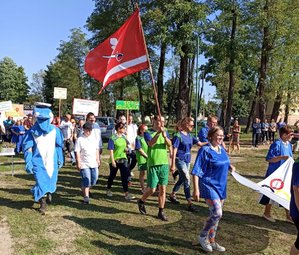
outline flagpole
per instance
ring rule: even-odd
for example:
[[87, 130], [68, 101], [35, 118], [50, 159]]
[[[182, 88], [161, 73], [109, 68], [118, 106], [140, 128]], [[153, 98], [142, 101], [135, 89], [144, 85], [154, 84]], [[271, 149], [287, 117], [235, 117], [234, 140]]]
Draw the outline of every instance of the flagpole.
[[[158, 116], [159, 116], [161, 120], [161, 114], [160, 107], [158, 99], [157, 92], [155, 84], [154, 77], [153, 73], [152, 68], [149, 57], [147, 46], [144, 34], [142, 23], [140, 16], [139, 14], [138, 16], [141, 26], [142, 35], [144, 42], [146, 52], [147, 60], [149, 67], [150, 74], [153, 88], [154, 90], [154, 95], [157, 107]], [[138, 7], [138, 3], [135, 3], [136, 10]]]

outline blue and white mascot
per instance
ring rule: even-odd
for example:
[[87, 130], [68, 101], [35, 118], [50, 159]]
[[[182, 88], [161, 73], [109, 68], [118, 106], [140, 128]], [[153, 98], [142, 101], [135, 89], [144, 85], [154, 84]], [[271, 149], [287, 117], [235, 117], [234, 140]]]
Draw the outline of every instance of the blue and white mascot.
[[40, 203], [40, 207], [39, 210], [41, 214], [45, 214], [47, 203], [51, 203], [51, 193], [55, 193], [58, 174], [58, 169], [63, 166], [63, 137], [61, 132], [58, 128], [51, 124], [53, 118], [53, 114], [50, 108], [51, 104], [41, 103], [36, 103], [33, 111], [33, 115], [35, 119], [35, 122], [31, 129], [26, 133], [23, 142], [23, 149], [26, 168], [26, 172], [34, 175], [36, 183], [31, 190], [35, 201]]

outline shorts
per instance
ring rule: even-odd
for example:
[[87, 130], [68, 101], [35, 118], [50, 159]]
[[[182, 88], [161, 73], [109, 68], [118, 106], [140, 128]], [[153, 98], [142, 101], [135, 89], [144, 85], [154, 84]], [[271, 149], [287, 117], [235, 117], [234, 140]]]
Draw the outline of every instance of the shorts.
[[146, 171], [147, 169], [147, 163], [143, 163], [145, 164], [138, 165], [138, 170], [141, 171]]
[[169, 167], [168, 163], [167, 165], [165, 164], [166, 165], [161, 165], [153, 166], [149, 167], [149, 168], [147, 172], [147, 184], [149, 188], [156, 188], [158, 184], [164, 186], [166, 186], [168, 183]]
[[95, 185], [97, 181], [98, 177], [98, 168], [84, 168], [86, 169], [81, 169], [80, 172], [82, 179], [82, 187], [90, 187]]

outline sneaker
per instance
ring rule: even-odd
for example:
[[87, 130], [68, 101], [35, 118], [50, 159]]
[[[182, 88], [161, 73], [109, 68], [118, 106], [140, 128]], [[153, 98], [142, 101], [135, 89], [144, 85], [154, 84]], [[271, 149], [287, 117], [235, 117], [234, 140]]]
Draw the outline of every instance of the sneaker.
[[222, 246], [215, 242], [211, 243], [210, 242], [210, 246], [211, 246], [213, 251], [224, 252], [226, 251], [225, 247]]
[[87, 197], [84, 197], [83, 202], [84, 205], [88, 205], [89, 203], [89, 197], [85, 196]]
[[276, 220], [270, 216], [265, 216], [267, 215], [263, 214], [263, 218], [264, 218], [269, 221], [273, 223], [277, 221]]
[[137, 200], [138, 208], [141, 214], [145, 215], [146, 213], [145, 203], [140, 199]]
[[169, 195], [168, 198], [169, 201], [175, 204], [179, 204], [180, 203], [177, 199], [176, 196]]
[[162, 220], [163, 221], [168, 221], [168, 219], [165, 215], [164, 212], [159, 212], [158, 215], [158, 219]]
[[189, 204], [187, 210], [191, 212], [196, 212], [197, 210], [193, 204]]
[[130, 194], [128, 194], [125, 196], [125, 200], [130, 201], [136, 199], [136, 197]]
[[110, 189], [107, 189], [106, 194], [108, 197], [112, 197], [113, 195]]
[[213, 252], [213, 249], [211, 245], [208, 241], [206, 237], [201, 237], [200, 235], [198, 239], [200, 246], [201, 244], [202, 249], [207, 252]]
[[131, 175], [131, 177], [134, 177], [134, 174], [132, 170]]

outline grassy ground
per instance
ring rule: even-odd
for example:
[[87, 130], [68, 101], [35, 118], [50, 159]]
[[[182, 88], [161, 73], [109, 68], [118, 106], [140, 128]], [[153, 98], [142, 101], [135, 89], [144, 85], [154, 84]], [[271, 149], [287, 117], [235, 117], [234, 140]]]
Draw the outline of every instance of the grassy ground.
[[[151, 197], [147, 203], [148, 216], [140, 215], [135, 202], [125, 202], [121, 188], [120, 178], [116, 179], [113, 188], [114, 197], [108, 198], [105, 193], [105, 188], [108, 172], [108, 159], [105, 155], [100, 170], [99, 184], [93, 190], [94, 197], [88, 206], [81, 204], [82, 198], [80, 192], [80, 178], [77, 170], [68, 164], [60, 171], [57, 192], [53, 197], [54, 203], [48, 209], [47, 216], [41, 216], [36, 209], [38, 205], [33, 203], [29, 190], [33, 184], [33, 177], [24, 172], [21, 158], [15, 158], [15, 174], [12, 178], [10, 174], [9, 158], [1, 158], [0, 175], [0, 219], [5, 217], [10, 227], [10, 232], [13, 239], [14, 254], [49, 254], [53, 255], [70, 254], [160, 254], [164, 255], [177, 254], [204, 254], [196, 243], [196, 238], [209, 212], [204, 202], [200, 202], [195, 205], [199, 211], [195, 213], [187, 212], [182, 188], [178, 196], [181, 202], [180, 206], [167, 203], [166, 212], [170, 222], [164, 223], [157, 219], [157, 197]], [[294, 242], [296, 231], [294, 226], [284, 221], [284, 210], [276, 207], [273, 214], [278, 221], [274, 223], [267, 222], [261, 216], [264, 208], [256, 203], [258, 195], [249, 189], [237, 183], [230, 175], [228, 181], [228, 198], [225, 203], [223, 215], [217, 237], [218, 242], [227, 248], [226, 254], [288, 254], [290, 245]], [[253, 150], [248, 145], [244, 145], [241, 154], [234, 154], [230, 157], [238, 172], [256, 182], [262, 179], [267, 165], [264, 158], [267, 151], [266, 147]], [[135, 184], [130, 191], [136, 196], [140, 196], [135, 170]], [[171, 178], [168, 192], [174, 186]]]

